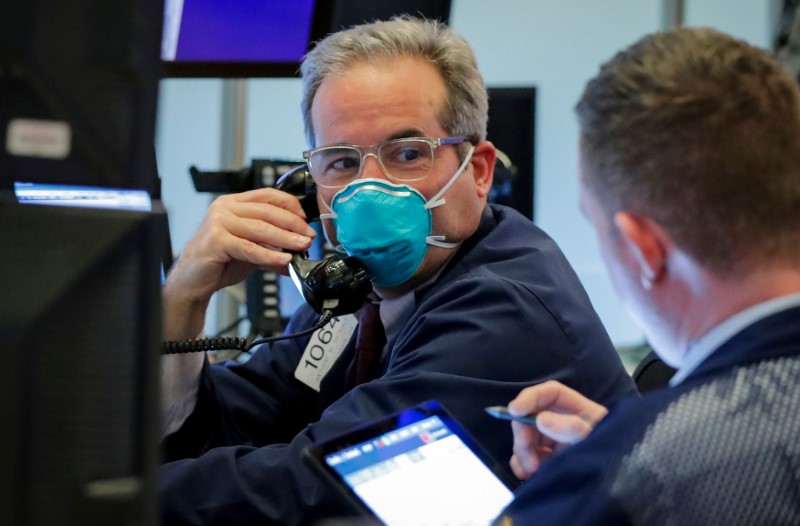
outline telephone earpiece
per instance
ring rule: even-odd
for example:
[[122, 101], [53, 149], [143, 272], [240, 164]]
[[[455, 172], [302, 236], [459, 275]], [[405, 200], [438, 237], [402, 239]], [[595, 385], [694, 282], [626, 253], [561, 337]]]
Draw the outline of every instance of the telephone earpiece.
[[[372, 284], [364, 266], [359, 260], [353, 257], [334, 254], [320, 260], [308, 260], [308, 253], [294, 253], [289, 268], [290, 276], [308, 304], [318, 313], [330, 312], [334, 316], [352, 313], [360, 309], [366, 296], [372, 291]], [[309, 172], [305, 165], [300, 165], [282, 176], [276, 183], [276, 188], [296, 196], [300, 201], [308, 222], [319, 221], [320, 212], [317, 203], [317, 189]]]
[[311, 223], [319, 220], [320, 213], [317, 201], [317, 188], [305, 164], [300, 164], [282, 175], [275, 183], [275, 188], [297, 197], [306, 215], [306, 222]]

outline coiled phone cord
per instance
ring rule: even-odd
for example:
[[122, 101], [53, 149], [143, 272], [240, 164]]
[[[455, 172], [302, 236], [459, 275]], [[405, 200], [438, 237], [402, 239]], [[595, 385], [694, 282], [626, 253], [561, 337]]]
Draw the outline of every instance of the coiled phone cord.
[[295, 338], [310, 334], [323, 327], [333, 318], [333, 311], [325, 310], [315, 325], [305, 330], [294, 333], [256, 339], [248, 343], [247, 338], [235, 337], [217, 337], [198, 339], [164, 341], [162, 345], [162, 354], [180, 354], [194, 352], [202, 352], [216, 350], [236, 350], [243, 352], [250, 353], [253, 348], [259, 345], [276, 341]]

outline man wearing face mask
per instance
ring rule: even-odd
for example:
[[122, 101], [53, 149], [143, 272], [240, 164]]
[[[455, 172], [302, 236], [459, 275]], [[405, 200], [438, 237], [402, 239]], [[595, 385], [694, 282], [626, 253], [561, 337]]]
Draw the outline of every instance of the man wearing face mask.
[[[328, 204], [323, 196], [322, 204], [332, 212], [320, 215], [322, 219], [333, 219], [336, 226], [336, 238], [347, 253], [363, 262], [374, 286], [384, 290], [408, 284], [405, 288], [412, 286], [410, 282], [427, 255], [428, 245], [452, 250], [460, 245], [456, 242], [447, 242], [445, 235], [430, 235], [432, 228], [432, 209], [446, 204], [443, 195], [465, 170], [475, 150], [472, 144], [455, 173], [430, 200], [408, 183], [426, 179], [433, 170], [435, 149], [443, 145], [459, 145], [468, 140], [467, 136], [434, 139], [409, 137], [391, 140], [368, 149], [375, 150], [376, 154], [365, 153], [363, 148], [351, 146], [332, 146], [319, 148], [306, 152], [311, 173], [323, 194], [329, 189], [339, 189]], [[366, 155], [373, 155], [388, 180], [361, 177]], [[394, 184], [392, 180], [406, 184]], [[385, 290], [383, 296], [392, 293]]]
[[[314, 442], [345, 432], [367, 421], [431, 399], [441, 402], [497, 460], [506, 458], [512, 446], [510, 429], [486, 416], [482, 408], [506, 401], [529, 383], [555, 378], [608, 404], [633, 387], [574, 272], [552, 240], [514, 210], [487, 204], [496, 149], [485, 138], [488, 96], [471, 51], [465, 41], [438, 23], [406, 19], [363, 25], [330, 36], [316, 46], [303, 63], [303, 112], [310, 149], [303, 154], [315, 183], [329, 241], [363, 263], [375, 287], [371, 301], [355, 316], [341, 316], [316, 334], [261, 347], [245, 365], [210, 366], [203, 356], [168, 356], [164, 361], [165, 464], [161, 471], [162, 524], [308, 524], [318, 519], [350, 513], [336, 492], [302, 461], [303, 449]], [[218, 198], [164, 284], [165, 332], [168, 339], [194, 338], [202, 329], [205, 310], [214, 291], [241, 280], [256, 267], [285, 272], [293, 251], [306, 250], [313, 235], [296, 198], [272, 188]], [[377, 304], [386, 337], [366, 377], [359, 372], [366, 321]], [[291, 319], [287, 333], [312, 327], [319, 316], [305, 305]]]

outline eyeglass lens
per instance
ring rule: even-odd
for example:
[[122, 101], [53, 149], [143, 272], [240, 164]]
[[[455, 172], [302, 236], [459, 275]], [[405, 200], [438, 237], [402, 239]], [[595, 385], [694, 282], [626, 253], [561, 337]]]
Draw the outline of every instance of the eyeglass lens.
[[[380, 164], [390, 177], [400, 180], [416, 180], [425, 178], [431, 173], [433, 166], [433, 145], [426, 141], [420, 140], [403, 140], [386, 142], [377, 149], [377, 154]], [[310, 155], [310, 163], [312, 175], [319, 183], [333, 186], [346, 184], [359, 176], [362, 159], [361, 150], [350, 146], [337, 146], [319, 149]]]

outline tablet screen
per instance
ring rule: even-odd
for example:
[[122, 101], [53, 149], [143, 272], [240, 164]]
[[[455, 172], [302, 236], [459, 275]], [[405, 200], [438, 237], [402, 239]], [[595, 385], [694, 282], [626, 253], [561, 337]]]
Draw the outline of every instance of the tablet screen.
[[341, 484], [380, 520], [388, 525], [442, 525], [447, 524], [488, 525], [513, 498], [512, 490], [487, 465], [485, 456], [451, 417], [442, 410], [416, 407], [368, 427], [372, 432], [362, 429], [349, 437], [341, 437], [326, 446], [318, 446], [312, 453], [334, 480]]

